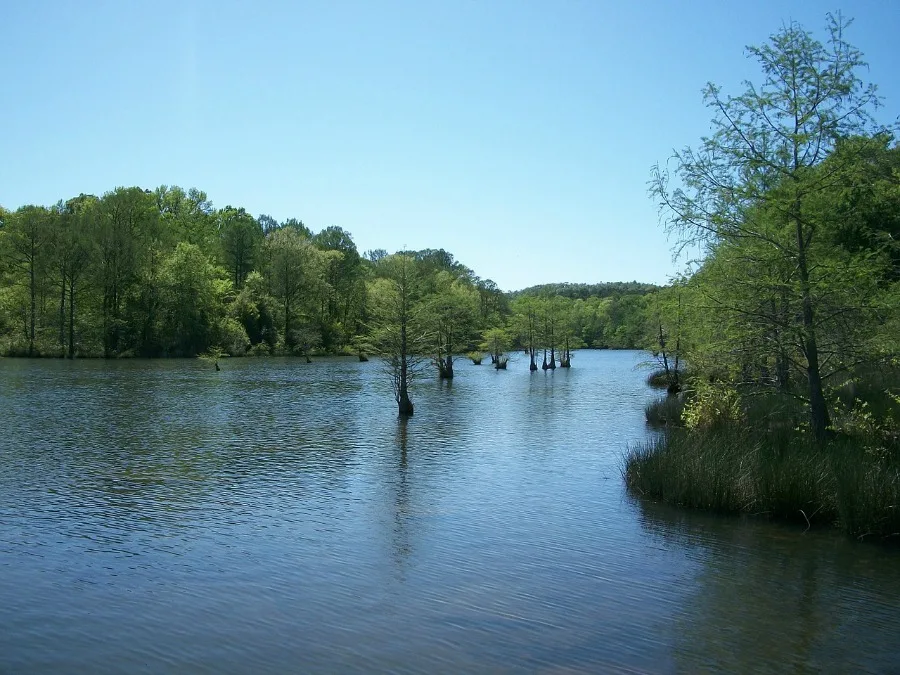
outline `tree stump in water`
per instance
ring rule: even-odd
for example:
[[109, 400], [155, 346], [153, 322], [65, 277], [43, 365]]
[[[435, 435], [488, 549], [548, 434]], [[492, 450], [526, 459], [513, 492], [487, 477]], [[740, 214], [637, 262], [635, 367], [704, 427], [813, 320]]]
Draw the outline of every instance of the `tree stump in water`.
[[411, 401], [408, 396], [404, 396], [398, 401], [399, 415], [408, 417], [413, 415], [414, 407]]

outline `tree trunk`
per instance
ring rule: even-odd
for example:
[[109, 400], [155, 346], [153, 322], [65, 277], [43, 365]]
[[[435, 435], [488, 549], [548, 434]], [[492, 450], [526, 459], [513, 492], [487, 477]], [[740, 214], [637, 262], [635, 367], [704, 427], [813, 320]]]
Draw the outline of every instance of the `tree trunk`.
[[454, 375], [453, 370], [453, 361], [452, 357], [448, 351], [448, 353], [442, 362], [444, 364], [439, 368], [440, 372], [440, 377], [443, 379], [453, 379]]
[[454, 375], [453, 370], [453, 360], [452, 343], [449, 331], [448, 333], [444, 353], [444, 358], [441, 360], [439, 355], [439, 370], [441, 379], [453, 379]]
[[414, 412], [414, 407], [405, 388], [401, 392], [399, 401], [398, 402], [398, 411], [400, 416], [407, 417], [413, 416]]
[[285, 327], [284, 342], [286, 349], [290, 352], [292, 345], [292, 341], [290, 337], [290, 304], [286, 294], [284, 303], [285, 319]]
[[69, 318], [68, 341], [68, 358], [73, 359], [74, 357], [74, 331], [75, 309], [75, 284], [74, 279], [70, 274], [69, 279]]
[[30, 266], [30, 318], [28, 355], [32, 356], [34, 352], [35, 332], [36, 304], [35, 274], [33, 254]]
[[61, 291], [59, 309], [59, 343], [61, 356], [65, 356], [65, 310], [66, 288], [66, 275], [64, 271], [63, 272], [61, 283]]
[[810, 423], [815, 438], [820, 441], [825, 440], [827, 429], [830, 425], [830, 420], [824, 395], [818, 356], [818, 349], [815, 329], [814, 314], [806, 255], [806, 245], [804, 239], [802, 226], [798, 218], [796, 222], [796, 228], [798, 244], [798, 266], [800, 274], [804, 341], [804, 350], [807, 361], [807, 373], [809, 392], [810, 414]]
[[405, 307], [401, 325], [400, 362], [400, 368], [399, 385], [397, 398], [399, 415], [405, 417], [413, 416], [414, 408], [408, 394], [408, 374], [407, 351], [407, 331], [405, 311]]
[[560, 367], [567, 368], [572, 367], [570, 362], [571, 356], [569, 346], [569, 340], [567, 336], [564, 342], [564, 350], [560, 362]]

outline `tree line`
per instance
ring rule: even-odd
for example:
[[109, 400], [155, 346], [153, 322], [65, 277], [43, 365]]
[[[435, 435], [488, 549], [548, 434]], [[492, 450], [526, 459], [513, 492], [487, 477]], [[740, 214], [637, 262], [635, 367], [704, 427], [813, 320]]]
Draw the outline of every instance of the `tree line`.
[[379, 250], [359, 253], [350, 233], [336, 226], [313, 232], [297, 218], [279, 222], [266, 214], [255, 217], [240, 207], [215, 208], [204, 191], [163, 185], [153, 190], [121, 186], [98, 197], [84, 194], [49, 206], [27, 205], [12, 211], [0, 208], [0, 354], [21, 356], [184, 357], [214, 351], [234, 356], [366, 352], [377, 351], [385, 294], [399, 256], [410, 264], [410, 297], [418, 331], [428, 339], [414, 343], [415, 352], [431, 357], [443, 376], [452, 376], [453, 355], [493, 348], [496, 362], [511, 348], [548, 349], [547, 364], [558, 364], [558, 355], [580, 346], [624, 348], [641, 347], [647, 291], [654, 287], [637, 284], [584, 286], [581, 293], [569, 293], [565, 285], [541, 287], [510, 294], [502, 292], [492, 280], [481, 278], [441, 248], [395, 253]]

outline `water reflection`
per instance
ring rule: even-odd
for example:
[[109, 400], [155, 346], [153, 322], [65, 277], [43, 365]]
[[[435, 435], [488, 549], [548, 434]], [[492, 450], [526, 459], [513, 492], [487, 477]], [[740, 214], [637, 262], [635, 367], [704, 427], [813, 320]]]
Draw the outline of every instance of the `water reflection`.
[[802, 528], [691, 513], [652, 503], [639, 502], [641, 527], [665, 545], [685, 549], [696, 562], [690, 593], [685, 596], [675, 624], [675, 652], [680, 671], [715, 670], [735, 673], [754, 663], [754, 672], [892, 672], [900, 662], [900, 640], [884, 640], [900, 615], [900, 578], [896, 574], [900, 560], [898, 552], [874, 546], [860, 546], [820, 531], [803, 534]]
[[411, 552], [410, 513], [410, 498], [408, 450], [408, 427], [410, 420], [405, 417], [398, 417], [396, 443], [398, 454], [397, 478], [395, 482], [394, 511], [394, 523], [392, 541], [396, 566], [402, 578], [405, 564]]

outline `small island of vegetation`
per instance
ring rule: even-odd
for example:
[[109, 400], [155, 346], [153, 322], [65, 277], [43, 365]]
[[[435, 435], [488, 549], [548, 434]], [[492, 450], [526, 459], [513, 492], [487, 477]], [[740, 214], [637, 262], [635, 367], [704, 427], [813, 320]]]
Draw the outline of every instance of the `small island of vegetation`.
[[747, 50], [759, 63], [764, 80], [731, 97], [710, 83], [704, 97], [713, 112], [713, 133], [696, 148], [676, 152], [669, 167], [655, 167], [651, 189], [667, 226], [680, 235], [682, 245], [699, 245], [703, 257], [693, 273], [657, 294], [657, 349], [663, 367], [653, 378], [669, 387], [669, 395], [647, 408], [647, 420], [666, 425], [663, 435], [630, 451], [622, 471], [633, 492], [684, 506], [797, 520], [806, 526], [833, 525], [858, 538], [900, 538], [900, 165], [900, 152], [889, 129], [878, 126], [871, 114], [879, 102], [874, 88], [858, 79], [863, 56], [843, 38], [848, 22], [828, 16], [828, 40], [824, 45], [796, 24], [786, 25], [764, 45]]

